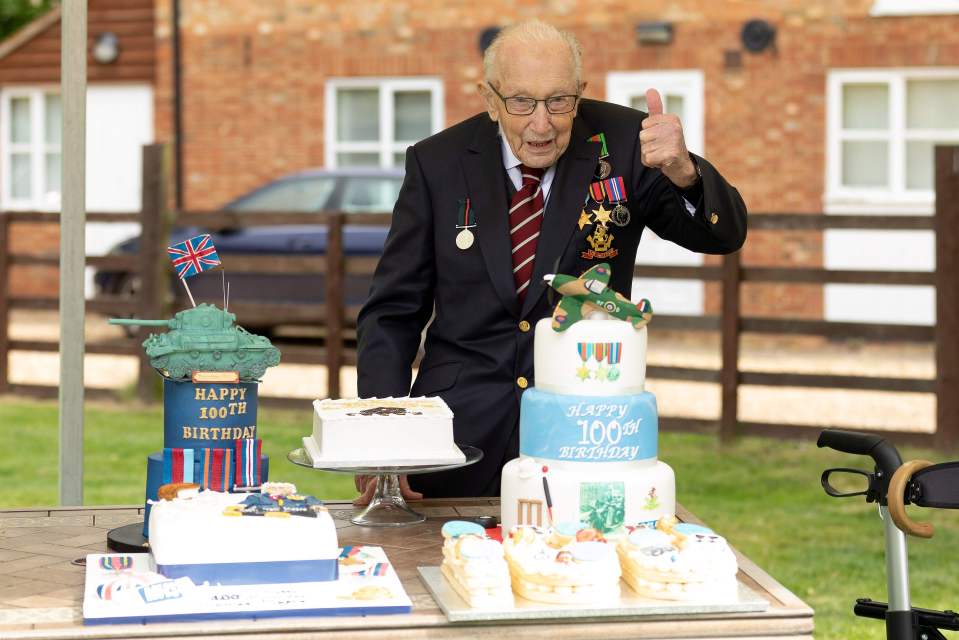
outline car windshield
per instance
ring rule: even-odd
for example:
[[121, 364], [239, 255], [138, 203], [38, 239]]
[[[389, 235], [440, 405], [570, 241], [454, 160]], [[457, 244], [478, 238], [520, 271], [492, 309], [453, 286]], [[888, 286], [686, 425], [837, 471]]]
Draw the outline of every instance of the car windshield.
[[254, 192], [248, 196], [230, 205], [229, 209], [236, 211], [318, 212], [324, 209], [336, 185], [336, 178], [329, 176], [313, 176], [280, 180]]
[[379, 177], [365, 176], [363, 177], [352, 177], [347, 180], [342, 197], [342, 210], [347, 213], [374, 212], [391, 212], [398, 197], [403, 178], [397, 176], [387, 177]]

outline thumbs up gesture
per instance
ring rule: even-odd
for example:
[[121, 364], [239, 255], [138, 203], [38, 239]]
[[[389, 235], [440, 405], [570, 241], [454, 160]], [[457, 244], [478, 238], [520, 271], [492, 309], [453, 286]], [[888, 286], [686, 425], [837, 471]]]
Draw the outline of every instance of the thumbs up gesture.
[[647, 167], [660, 169], [666, 177], [678, 187], [685, 188], [694, 184], [698, 179], [698, 174], [686, 147], [681, 123], [677, 115], [664, 113], [663, 102], [659, 92], [654, 89], [647, 89], [646, 94], [649, 115], [642, 122], [642, 129], [640, 133], [641, 161]]

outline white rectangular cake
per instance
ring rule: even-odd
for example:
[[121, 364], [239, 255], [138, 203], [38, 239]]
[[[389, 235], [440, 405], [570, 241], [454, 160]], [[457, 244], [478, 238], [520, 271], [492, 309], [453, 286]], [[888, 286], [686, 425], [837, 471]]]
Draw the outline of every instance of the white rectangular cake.
[[337, 579], [338, 546], [335, 525], [326, 508], [315, 497], [298, 495], [292, 494], [274, 497], [263, 494], [243, 494], [203, 491], [194, 496], [162, 499], [153, 504], [149, 527], [150, 549], [158, 572], [171, 579], [189, 577], [196, 584], [249, 584], [328, 581]]
[[327, 468], [453, 464], [465, 462], [465, 456], [453, 441], [453, 413], [442, 399], [437, 397], [401, 398], [386, 398], [323, 400], [314, 401], [313, 435], [304, 438], [304, 446], [316, 468]]

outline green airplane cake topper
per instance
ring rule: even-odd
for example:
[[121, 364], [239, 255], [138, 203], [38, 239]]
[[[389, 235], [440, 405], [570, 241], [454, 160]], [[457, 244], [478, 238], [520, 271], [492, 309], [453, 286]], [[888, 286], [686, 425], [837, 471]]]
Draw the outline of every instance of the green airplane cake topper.
[[635, 304], [607, 286], [612, 272], [608, 263], [601, 263], [589, 269], [578, 278], [562, 274], [545, 274], [544, 279], [549, 285], [563, 296], [553, 312], [551, 327], [558, 332], [564, 331], [593, 311], [602, 311], [614, 317], [628, 322], [638, 329], [646, 325], [652, 319], [652, 305], [645, 297]]

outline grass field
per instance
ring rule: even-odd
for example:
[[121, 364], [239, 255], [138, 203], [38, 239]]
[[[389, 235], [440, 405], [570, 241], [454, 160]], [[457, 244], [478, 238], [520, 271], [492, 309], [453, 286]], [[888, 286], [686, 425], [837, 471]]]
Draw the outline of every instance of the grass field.
[[[727, 538], [746, 555], [815, 609], [816, 639], [883, 639], [883, 623], [854, 617], [851, 608], [857, 596], [886, 600], [882, 527], [875, 505], [867, 505], [861, 498], [835, 499], [825, 496], [818, 480], [823, 468], [839, 466], [869, 468], [864, 459], [817, 449], [813, 443], [748, 438], [722, 448], [713, 437], [683, 434], [661, 434], [660, 456], [676, 470], [678, 501]], [[85, 502], [90, 505], [142, 503], [146, 455], [162, 447], [162, 415], [159, 407], [90, 405], [85, 413]], [[0, 455], [0, 482], [6, 489], [0, 496], [0, 507], [45, 506], [57, 503], [57, 404], [8, 400], [0, 401], [0, 436], [7, 444]], [[959, 592], [952, 569], [959, 546], [959, 513], [951, 511], [913, 510], [913, 519], [933, 521], [937, 530], [933, 540], [910, 539], [910, 572], [914, 605], [939, 609], [959, 606]], [[285, 456], [311, 428], [310, 411], [281, 411], [260, 409], [258, 425], [266, 453], [271, 456], [271, 478], [294, 481], [301, 490], [329, 499], [353, 497], [352, 478], [298, 468], [286, 461]], [[938, 462], [947, 459], [935, 452], [905, 448], [902, 452], [904, 459], [922, 457]]]

